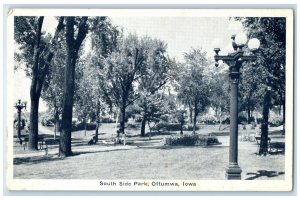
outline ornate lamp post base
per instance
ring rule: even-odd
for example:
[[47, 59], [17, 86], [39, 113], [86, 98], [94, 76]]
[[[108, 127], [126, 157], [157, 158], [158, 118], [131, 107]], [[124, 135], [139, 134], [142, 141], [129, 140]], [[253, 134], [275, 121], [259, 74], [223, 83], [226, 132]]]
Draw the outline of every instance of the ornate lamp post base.
[[226, 179], [229, 180], [241, 180], [241, 174], [242, 170], [241, 169], [237, 163], [233, 163], [235, 164], [229, 164], [229, 165], [226, 169]]

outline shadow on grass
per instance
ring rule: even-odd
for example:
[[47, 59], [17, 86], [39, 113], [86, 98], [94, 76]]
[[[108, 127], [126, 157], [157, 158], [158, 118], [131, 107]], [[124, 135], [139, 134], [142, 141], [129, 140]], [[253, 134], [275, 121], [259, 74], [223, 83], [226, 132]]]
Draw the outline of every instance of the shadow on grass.
[[278, 135], [285, 136], [285, 132], [282, 130], [273, 130], [275, 131], [271, 131], [267, 134], [272, 135]]
[[150, 146], [138, 146], [140, 145], [136, 146], [139, 148], [148, 149], [157, 149], [166, 150], [179, 149], [196, 148], [212, 148], [210, 149], [215, 148], [228, 148], [228, 146], [208, 145], [210, 146], [198, 145], [176, 145], [172, 146], [168, 145]]
[[73, 156], [77, 156], [86, 154], [101, 153], [113, 152], [118, 151], [126, 151], [135, 149], [136, 148], [131, 148], [129, 149], [117, 149], [103, 150], [87, 151], [74, 151], [72, 155]]
[[253, 180], [263, 176], [270, 178], [272, 177], [276, 177], [280, 175], [284, 175], [286, 173], [282, 172], [272, 171], [263, 170], [259, 170], [255, 173], [252, 173], [252, 172], [245, 174], [248, 175], [254, 175], [245, 179], [246, 180]]
[[53, 156], [40, 156], [28, 157], [14, 158], [13, 163], [15, 165], [26, 164], [30, 165], [35, 164], [47, 162], [61, 160], [63, 160], [63, 158], [61, 158], [56, 155], [51, 155]]
[[[158, 131], [154, 132], [151, 132], [151, 137], [158, 136], [167, 136], [176, 135], [180, 132], [176, 133], [178, 132], [165, 132]], [[132, 137], [139, 138], [148, 138], [150, 134], [149, 132], [144, 135], [143, 136], [139, 134], [137, 135], [127, 135], [128, 138], [134, 138]]]

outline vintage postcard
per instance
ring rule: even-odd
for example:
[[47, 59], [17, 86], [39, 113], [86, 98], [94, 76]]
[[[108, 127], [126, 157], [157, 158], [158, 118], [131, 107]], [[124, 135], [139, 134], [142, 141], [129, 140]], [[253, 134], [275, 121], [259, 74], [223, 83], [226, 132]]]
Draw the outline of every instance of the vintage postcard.
[[6, 84], [7, 130], [4, 137], [7, 142], [6, 159], [6, 186], [9, 191], [164, 191], [291, 191], [293, 187], [293, 126], [294, 28], [293, 9], [10, 9], [7, 15], [7, 47]]

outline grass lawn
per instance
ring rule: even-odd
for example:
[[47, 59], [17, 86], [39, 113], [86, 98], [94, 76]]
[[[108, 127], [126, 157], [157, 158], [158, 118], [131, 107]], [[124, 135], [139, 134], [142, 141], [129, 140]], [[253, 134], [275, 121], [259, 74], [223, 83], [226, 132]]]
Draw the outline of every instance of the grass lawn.
[[[152, 135], [151, 140], [147, 137], [140, 137], [138, 129], [127, 129], [129, 145], [111, 145], [102, 143], [102, 141], [109, 141], [114, 130], [114, 124], [102, 124], [100, 132], [100, 143], [95, 145], [87, 145], [88, 140], [92, 137], [95, 131], [87, 131], [86, 137], [84, 131], [80, 131], [72, 133], [72, 148], [74, 156], [62, 159], [58, 157], [58, 144], [51, 145], [49, 148], [49, 153], [46, 157], [45, 151], [32, 152], [24, 151], [19, 144], [14, 143], [14, 177], [24, 179], [103, 179], [193, 179], [221, 180], [225, 179], [225, 168], [228, 164], [229, 144], [228, 129], [222, 132], [218, 131], [217, 126], [204, 126], [197, 132], [200, 134], [208, 134], [215, 133], [222, 144], [208, 147], [194, 146], [164, 146], [161, 141], [169, 135], [178, 135], [179, 132]], [[275, 153], [264, 157], [256, 156], [257, 148], [256, 142], [241, 141], [241, 136], [245, 131], [240, 129], [239, 144], [239, 164], [242, 169], [242, 179], [254, 180], [284, 179], [285, 165], [285, 158], [284, 153]], [[278, 134], [274, 135], [270, 134], [271, 138], [271, 142], [284, 142], [284, 137]], [[41, 126], [40, 131], [47, 137], [52, 138], [51, 131]], [[190, 134], [188, 131], [184, 134]]]

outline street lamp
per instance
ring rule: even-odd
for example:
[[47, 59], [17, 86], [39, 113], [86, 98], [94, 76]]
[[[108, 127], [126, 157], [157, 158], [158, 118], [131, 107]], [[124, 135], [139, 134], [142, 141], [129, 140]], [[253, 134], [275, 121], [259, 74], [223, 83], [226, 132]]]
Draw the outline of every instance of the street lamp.
[[[243, 63], [248, 61], [252, 61], [256, 60], [256, 56], [252, 54], [250, 55], [245, 55], [245, 51], [244, 48], [246, 44], [251, 51], [258, 50], [260, 43], [258, 39], [250, 39], [248, 42], [247, 36], [243, 33], [239, 33], [231, 36], [232, 42], [232, 46], [234, 50], [226, 55], [219, 55], [220, 48], [214, 48], [215, 54], [214, 58], [216, 62], [215, 65], [217, 68], [220, 60], [227, 64], [229, 67], [229, 75], [231, 79], [231, 89], [230, 112], [230, 137], [229, 160], [229, 164], [226, 170], [226, 176], [228, 180], [235, 179], [241, 179], [241, 173], [242, 171], [238, 164], [238, 84], [240, 76], [240, 69]], [[233, 22], [237, 24], [239, 22]], [[237, 26], [240, 27], [240, 25]]]
[[28, 103], [24, 102], [21, 102], [20, 98], [17, 103], [16, 102], [14, 107], [18, 110], [18, 131], [17, 129], [18, 133], [18, 136], [20, 144], [22, 143], [21, 136], [21, 111], [24, 107], [26, 110], [26, 104]]

